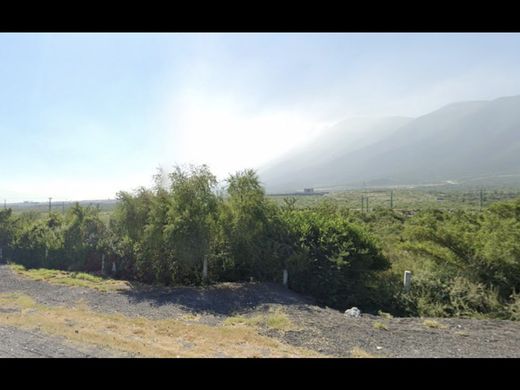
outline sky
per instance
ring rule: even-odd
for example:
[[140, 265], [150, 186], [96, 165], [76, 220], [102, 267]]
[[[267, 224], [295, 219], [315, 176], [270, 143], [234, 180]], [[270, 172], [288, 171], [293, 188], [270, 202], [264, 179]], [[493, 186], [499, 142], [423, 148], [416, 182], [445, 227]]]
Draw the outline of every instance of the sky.
[[374, 34], [288, 34], [165, 34], [26, 34], [1, 33], [0, 39], [0, 198], [8, 202], [58, 200], [113, 199], [118, 191], [151, 185], [153, 175], [159, 166], [167, 170], [177, 164], [207, 164], [220, 180], [241, 169], [259, 167], [317, 136], [335, 123], [350, 117], [395, 115], [417, 117], [454, 102], [469, 100], [487, 100], [520, 94], [520, 34]]

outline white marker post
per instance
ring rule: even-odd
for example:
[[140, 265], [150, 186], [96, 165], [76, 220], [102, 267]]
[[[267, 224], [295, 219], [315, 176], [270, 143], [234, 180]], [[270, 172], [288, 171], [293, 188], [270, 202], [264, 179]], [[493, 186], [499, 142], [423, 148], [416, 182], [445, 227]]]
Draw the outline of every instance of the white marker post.
[[116, 264], [117, 263], [113, 262], [112, 269], [112, 273], [115, 274], [116, 272]]
[[404, 274], [404, 278], [403, 282], [404, 288], [405, 291], [409, 291], [411, 287], [411, 279], [412, 275], [411, 271], [405, 271]]
[[207, 257], [204, 257], [203, 264], [203, 266], [202, 277], [204, 281], [207, 279], [208, 270]]
[[287, 289], [288, 285], [288, 273], [287, 269], [284, 269], [283, 272], [283, 284]]
[[45, 248], [45, 259], [49, 258], [48, 257], [48, 248]]

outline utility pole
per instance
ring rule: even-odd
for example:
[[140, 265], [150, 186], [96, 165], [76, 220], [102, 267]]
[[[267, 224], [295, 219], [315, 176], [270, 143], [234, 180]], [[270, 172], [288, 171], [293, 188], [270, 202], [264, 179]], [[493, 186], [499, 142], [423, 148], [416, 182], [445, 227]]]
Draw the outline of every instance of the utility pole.
[[362, 194], [361, 201], [361, 211], [364, 212], [368, 212], [368, 196], [363, 196]]
[[367, 191], [366, 182], [363, 182], [363, 186], [366, 203], [366, 212], [370, 211], [369, 210], [368, 201], [368, 195]]
[[393, 189], [390, 193], [390, 209], [393, 209]]
[[49, 215], [51, 212], [51, 205], [52, 197], [49, 197]]

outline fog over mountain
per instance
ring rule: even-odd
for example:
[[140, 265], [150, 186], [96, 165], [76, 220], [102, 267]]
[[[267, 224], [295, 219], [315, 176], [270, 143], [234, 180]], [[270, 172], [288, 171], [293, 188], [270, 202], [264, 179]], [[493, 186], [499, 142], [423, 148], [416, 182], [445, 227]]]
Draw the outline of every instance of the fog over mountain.
[[296, 191], [306, 187], [324, 188], [338, 186], [425, 184], [447, 181], [462, 181], [483, 177], [520, 174], [520, 95], [488, 101], [473, 101], [450, 104], [430, 113], [414, 119], [398, 117], [353, 119], [340, 122], [305, 146], [259, 169], [259, 174], [268, 192]]

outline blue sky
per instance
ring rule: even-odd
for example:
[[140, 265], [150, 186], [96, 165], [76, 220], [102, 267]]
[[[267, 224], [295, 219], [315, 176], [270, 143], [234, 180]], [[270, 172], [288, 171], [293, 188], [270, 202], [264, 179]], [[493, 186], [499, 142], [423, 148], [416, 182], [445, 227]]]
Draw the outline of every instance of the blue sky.
[[259, 166], [315, 136], [332, 124], [348, 117], [393, 115], [418, 116], [455, 101], [489, 99], [520, 94], [520, 34], [0, 34], [0, 133], [2, 149], [0, 156], [0, 197], [9, 201], [44, 200], [51, 196], [58, 200], [113, 198], [118, 190], [130, 190], [140, 185], [149, 185], [156, 168], [188, 163], [207, 163], [221, 179], [234, 170]]

